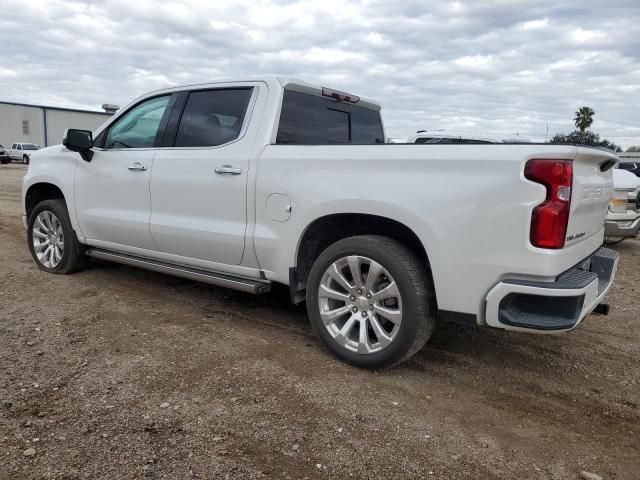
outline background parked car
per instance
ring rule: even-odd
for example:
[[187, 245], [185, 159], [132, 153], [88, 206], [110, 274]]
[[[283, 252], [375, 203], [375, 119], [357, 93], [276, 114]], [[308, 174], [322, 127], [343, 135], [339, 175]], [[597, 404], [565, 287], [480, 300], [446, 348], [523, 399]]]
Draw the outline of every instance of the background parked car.
[[426, 144], [494, 144], [503, 143], [502, 141], [497, 139], [453, 132], [438, 131], [430, 132], [418, 130], [415, 135], [408, 137], [407, 142], [405, 143]]
[[605, 226], [605, 236], [612, 238], [625, 238], [635, 236], [640, 229], [640, 179], [628, 171], [620, 169], [613, 169], [613, 181], [614, 185], [613, 196], [608, 209]]
[[10, 159], [4, 147], [0, 144], [0, 163], [5, 164], [9, 163], [10, 161]]
[[10, 160], [16, 160], [20, 161], [25, 164], [29, 164], [30, 155], [35, 151], [39, 150], [41, 146], [31, 143], [14, 143], [9, 151], [9, 156]]
[[640, 163], [632, 162], [621, 162], [618, 167], [621, 170], [625, 170], [630, 172], [634, 174], [639, 177], [640, 177]]

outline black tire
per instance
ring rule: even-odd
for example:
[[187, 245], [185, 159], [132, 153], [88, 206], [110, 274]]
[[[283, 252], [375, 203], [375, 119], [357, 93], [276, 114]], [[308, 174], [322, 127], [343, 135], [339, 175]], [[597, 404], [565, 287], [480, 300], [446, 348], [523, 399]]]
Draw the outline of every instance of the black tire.
[[23, 164], [28, 165], [29, 163], [29, 156], [25, 155], [23, 155]]
[[[346, 238], [331, 245], [318, 256], [311, 270], [307, 284], [306, 297], [308, 313], [313, 330], [328, 348], [340, 359], [355, 366], [365, 368], [382, 368], [396, 365], [410, 358], [423, 348], [433, 332], [436, 322], [436, 306], [434, 290], [431, 278], [419, 258], [408, 248], [396, 240], [384, 236], [364, 235]], [[369, 258], [383, 266], [395, 281], [401, 296], [402, 308], [402, 319], [397, 334], [391, 343], [381, 350], [374, 353], [360, 354], [350, 350], [337, 343], [324, 325], [320, 313], [318, 294], [322, 278], [329, 267], [341, 258], [351, 255], [357, 255]]]
[[2, 158], [1, 163], [4, 165], [9, 163], [9, 159], [3, 159]]
[[[70, 222], [68, 211], [64, 200], [55, 199], [42, 201], [34, 208], [29, 217], [27, 233], [28, 245], [34, 261], [40, 270], [56, 274], [68, 274], [76, 272], [82, 269], [86, 266], [88, 258], [84, 254], [84, 248], [79, 242]], [[64, 248], [61, 260], [54, 268], [49, 268], [43, 265], [36, 255], [34, 247], [33, 236], [34, 224], [39, 214], [44, 211], [50, 211], [58, 218], [61, 224], [64, 238], [63, 239]]]

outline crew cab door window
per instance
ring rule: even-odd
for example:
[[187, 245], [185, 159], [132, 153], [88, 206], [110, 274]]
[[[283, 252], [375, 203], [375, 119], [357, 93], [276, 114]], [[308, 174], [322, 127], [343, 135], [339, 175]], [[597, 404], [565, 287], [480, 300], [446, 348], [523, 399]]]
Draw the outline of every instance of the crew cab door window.
[[222, 89], [191, 92], [187, 100], [180, 122], [175, 141], [175, 147], [205, 147], [222, 145], [234, 140], [239, 136], [252, 92], [252, 88], [241, 88], [239, 89]]
[[170, 99], [170, 95], [165, 95], [147, 100], [136, 106], [117, 120], [113, 125], [109, 126], [103, 148], [107, 149], [152, 148], [156, 143], [160, 125], [167, 108]]

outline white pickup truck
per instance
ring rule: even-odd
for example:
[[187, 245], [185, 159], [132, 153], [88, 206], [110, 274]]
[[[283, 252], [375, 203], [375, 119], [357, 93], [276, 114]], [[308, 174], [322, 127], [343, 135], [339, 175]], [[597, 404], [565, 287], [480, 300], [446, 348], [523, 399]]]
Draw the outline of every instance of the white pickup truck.
[[613, 238], [623, 238], [635, 236], [640, 229], [640, 178], [629, 171], [616, 168], [613, 171], [613, 194], [605, 224], [605, 236]]
[[21, 161], [24, 165], [29, 163], [31, 154], [41, 148], [40, 146], [30, 143], [14, 143], [8, 151], [7, 153], [10, 160], [14, 160]]
[[171, 88], [147, 94], [128, 105], [95, 132], [68, 129], [61, 145], [36, 151], [23, 182], [24, 220], [32, 256], [40, 269], [54, 274], [78, 271], [91, 256], [255, 293], [267, 292], [275, 281], [289, 286], [293, 302], [305, 301], [314, 332], [336, 356], [361, 367], [381, 367], [396, 364], [412, 356], [426, 344], [438, 319], [526, 332], [563, 332], [575, 328], [590, 312], [606, 310], [600, 301], [612, 283], [617, 265], [617, 252], [602, 248], [605, 216], [612, 192], [611, 170], [618, 161], [614, 155], [597, 149], [554, 145], [386, 145], [379, 105], [367, 99], [287, 78], [273, 77]]

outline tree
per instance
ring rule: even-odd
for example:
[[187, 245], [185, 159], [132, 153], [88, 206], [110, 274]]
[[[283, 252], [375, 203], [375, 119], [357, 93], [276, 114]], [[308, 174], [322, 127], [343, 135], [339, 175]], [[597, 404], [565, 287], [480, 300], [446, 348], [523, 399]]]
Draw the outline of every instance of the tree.
[[563, 134], [557, 134], [551, 139], [549, 143], [554, 144], [569, 144], [574, 145], [578, 144], [599, 147], [606, 148], [616, 152], [622, 152], [622, 148], [614, 143], [606, 139], [600, 139], [600, 137], [597, 133], [591, 132], [585, 132], [578, 130], [576, 130], [567, 135]]
[[593, 116], [595, 115], [595, 111], [591, 108], [587, 106], [582, 106], [575, 112], [574, 123], [577, 128], [583, 133], [592, 125], [593, 121]]
[[626, 152], [640, 152], [640, 146], [631, 146], [627, 148]]

